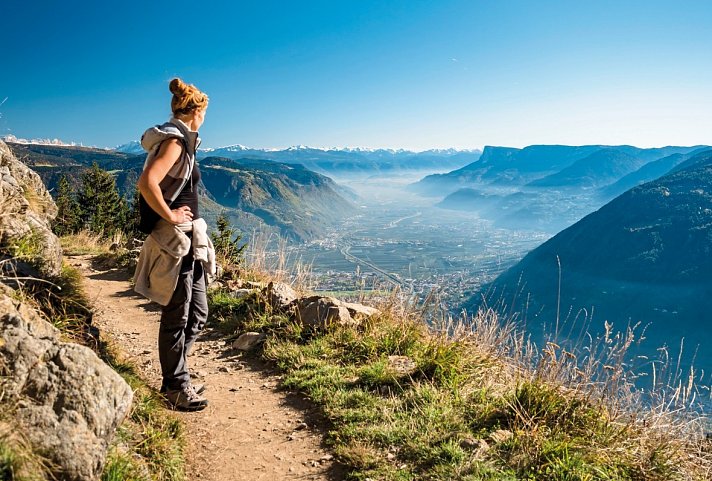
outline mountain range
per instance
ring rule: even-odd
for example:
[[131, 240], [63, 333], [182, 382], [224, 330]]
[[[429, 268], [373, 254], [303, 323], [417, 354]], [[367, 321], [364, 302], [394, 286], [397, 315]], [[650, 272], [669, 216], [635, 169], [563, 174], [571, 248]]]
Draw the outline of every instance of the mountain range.
[[[708, 343], [696, 344], [712, 335], [712, 329], [706, 321], [712, 311], [712, 150], [706, 150], [690, 157], [684, 166], [656, 180], [634, 187], [555, 236], [531, 252], [470, 299], [468, 306], [473, 309], [484, 304], [496, 307], [506, 315], [517, 315], [535, 337], [555, 331], [556, 318], [560, 318], [559, 332], [566, 338], [579, 331], [584, 318], [592, 331], [602, 332], [604, 319], [620, 329], [639, 322], [646, 327], [648, 354], [655, 354], [655, 349], [664, 343], [676, 347], [682, 338], [686, 339], [688, 355], [696, 350], [698, 367], [712, 367], [712, 346]], [[676, 158], [664, 161], [668, 163], [680, 160]]]
[[[400, 149], [365, 149], [361, 148], [325, 149], [302, 146], [296, 146], [283, 149], [256, 149], [243, 146], [238, 144], [214, 149], [199, 150], [198, 158], [213, 157], [221, 157], [233, 159], [262, 159], [293, 164], [301, 164], [311, 170], [327, 175], [349, 176], [362, 174], [371, 175], [375, 173], [391, 173], [395, 171], [410, 171], [427, 170], [432, 171], [453, 169], [475, 161], [481, 156], [481, 150], [435, 149], [419, 152]], [[142, 152], [137, 141], [116, 147], [116, 151], [135, 154]]]
[[[325, 176], [311, 171], [300, 165], [275, 162], [264, 159], [230, 159], [212, 156], [201, 159], [200, 213], [212, 224], [221, 212], [226, 212], [235, 226], [244, 231], [263, 230], [277, 232], [284, 237], [296, 240], [304, 240], [323, 234], [328, 226], [354, 209], [353, 204], [344, 197], [354, 196]], [[110, 150], [79, 147], [8, 143], [18, 158], [38, 173], [49, 190], [54, 191], [62, 175], [67, 175], [73, 185], [77, 188], [82, 171], [94, 162], [114, 175], [120, 192], [127, 198], [131, 197], [146, 156]]]
[[445, 174], [429, 175], [408, 188], [422, 195], [442, 198], [438, 205], [443, 208], [475, 212], [503, 227], [533, 229], [539, 229], [554, 233], [570, 225], [629, 188], [662, 175], [679, 163], [708, 148], [703, 146], [642, 149], [630, 146], [544, 146], [538, 145], [520, 149], [501, 147], [485, 147], [482, 157], [477, 161]]
[[533, 145], [521, 149], [515, 148], [486, 146], [478, 160], [453, 171], [443, 174], [435, 174], [427, 176], [411, 186], [411, 190], [426, 195], [441, 196], [449, 194], [463, 187], [472, 187], [480, 185], [498, 186], [565, 187], [595, 187], [609, 184], [648, 163], [673, 154], [688, 154], [705, 146], [683, 147], [672, 146], [660, 148], [643, 149], [631, 146], [609, 146], [599, 145], [577, 146], [547, 145]]

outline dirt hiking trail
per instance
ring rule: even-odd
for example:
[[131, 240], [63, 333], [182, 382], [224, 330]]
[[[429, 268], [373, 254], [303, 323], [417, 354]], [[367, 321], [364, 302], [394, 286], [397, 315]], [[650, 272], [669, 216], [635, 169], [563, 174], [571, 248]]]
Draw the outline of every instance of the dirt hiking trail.
[[[318, 415], [301, 396], [278, 390], [280, 378], [267, 364], [255, 359], [245, 359], [222, 340], [220, 333], [207, 328], [200, 336], [188, 360], [195, 383], [205, 383], [207, 387], [205, 394], [211, 404], [204, 410], [196, 413], [178, 413], [185, 424], [187, 444], [186, 479], [220, 481], [245, 480], [305, 480], [334, 481], [344, 479], [343, 469], [334, 462], [330, 453], [322, 446], [323, 436]], [[129, 273], [123, 269], [107, 269], [94, 262], [92, 256], [67, 256], [67, 262], [83, 273], [86, 292], [95, 309], [94, 324], [114, 341], [127, 357], [135, 363], [144, 379], [155, 389], [160, 388], [160, 368], [157, 349], [160, 308], [134, 293], [129, 282]]]

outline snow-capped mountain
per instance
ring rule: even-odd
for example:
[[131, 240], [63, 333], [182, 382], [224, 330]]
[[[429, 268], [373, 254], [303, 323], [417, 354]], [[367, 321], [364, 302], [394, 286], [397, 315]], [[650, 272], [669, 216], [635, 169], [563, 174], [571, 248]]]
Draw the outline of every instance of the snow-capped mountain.
[[[336, 174], [355, 173], [371, 174], [375, 172], [406, 170], [444, 170], [458, 168], [477, 160], [482, 152], [478, 150], [434, 149], [418, 152], [402, 149], [350, 147], [334, 147], [328, 148], [297, 145], [281, 149], [252, 148], [241, 144], [234, 144], [222, 147], [209, 149], [199, 149], [197, 158], [220, 157], [232, 159], [256, 159], [295, 164], [301, 164], [314, 171], [328, 175]], [[130, 142], [116, 148], [117, 151], [135, 154], [144, 154], [137, 142]]]
[[83, 146], [83, 144], [74, 142], [67, 143], [59, 139], [30, 139], [18, 138], [12, 134], [8, 134], [0, 138], [2, 140], [6, 142], [29, 145], [31, 144], [36, 145], [43, 145], [66, 146]]
[[113, 150], [120, 152], [131, 154], [142, 154], [145, 152], [141, 145], [139, 141], [131, 141], [129, 142], [118, 146]]

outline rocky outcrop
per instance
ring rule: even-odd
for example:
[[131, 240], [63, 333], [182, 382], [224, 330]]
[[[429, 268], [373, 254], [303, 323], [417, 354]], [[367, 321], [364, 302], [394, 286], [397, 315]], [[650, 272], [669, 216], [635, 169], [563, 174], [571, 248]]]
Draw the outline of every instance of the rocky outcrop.
[[40, 274], [52, 276], [60, 274], [62, 253], [58, 238], [51, 232], [50, 223], [57, 213], [57, 208], [39, 176], [25, 165], [17, 160], [5, 143], [0, 140], [0, 250], [9, 256], [20, 245], [24, 245], [23, 251], [30, 251], [32, 259], [20, 258], [15, 264], [22, 274], [35, 274], [31, 268], [36, 268]]
[[315, 327], [322, 329], [326, 329], [335, 324], [342, 325], [357, 324], [364, 319], [379, 314], [379, 310], [365, 305], [345, 302], [332, 297], [325, 297], [317, 295], [298, 299], [294, 302], [293, 315], [294, 319], [306, 326]]
[[307, 298], [299, 299], [296, 303], [294, 316], [298, 322], [305, 326], [322, 329], [326, 329], [333, 325], [344, 325], [353, 324], [354, 322], [347, 308], [341, 304], [339, 300], [329, 297], [312, 296]]
[[[101, 476], [107, 450], [117, 428], [130, 409], [133, 394], [129, 385], [88, 347], [63, 341], [59, 332], [28, 304], [19, 301], [13, 289], [0, 282], [0, 398], [3, 420], [14, 425], [35, 451], [48, 460], [54, 479], [75, 481], [96, 480]], [[15, 287], [18, 276], [50, 278], [60, 275], [62, 264], [62, 251], [58, 240], [51, 230], [50, 223], [57, 214], [57, 208], [38, 175], [16, 159], [5, 143], [0, 142], [0, 260], [5, 260], [0, 271], [0, 279]]]
[[268, 301], [275, 310], [282, 311], [289, 309], [290, 307], [299, 297], [296, 291], [290, 285], [280, 282], [270, 282], [264, 291], [267, 297]]
[[0, 367], [2, 368], [0, 390], [4, 393], [3, 406], [13, 406], [13, 417], [33, 446], [51, 461], [58, 479], [75, 480], [95, 480], [101, 475], [107, 449], [116, 429], [130, 409], [133, 392], [126, 382], [87, 347], [72, 343], [62, 342], [58, 331], [31, 308], [13, 299], [11, 289], [0, 283]]

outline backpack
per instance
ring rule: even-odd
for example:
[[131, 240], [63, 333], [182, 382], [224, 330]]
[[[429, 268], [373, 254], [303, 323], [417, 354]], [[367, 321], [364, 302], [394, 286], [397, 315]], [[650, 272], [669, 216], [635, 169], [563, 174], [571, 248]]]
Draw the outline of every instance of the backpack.
[[[139, 217], [138, 230], [145, 234], [150, 234], [155, 226], [162, 217], [154, 211], [146, 201], [140, 191], [138, 200], [139, 204]], [[190, 184], [192, 175], [192, 169], [189, 173], [188, 180], [183, 188], [183, 189]], [[181, 139], [182, 148], [187, 151], [187, 145], [184, 139]], [[160, 150], [160, 143], [157, 150]]]

